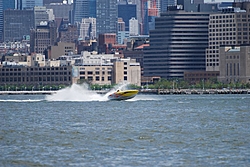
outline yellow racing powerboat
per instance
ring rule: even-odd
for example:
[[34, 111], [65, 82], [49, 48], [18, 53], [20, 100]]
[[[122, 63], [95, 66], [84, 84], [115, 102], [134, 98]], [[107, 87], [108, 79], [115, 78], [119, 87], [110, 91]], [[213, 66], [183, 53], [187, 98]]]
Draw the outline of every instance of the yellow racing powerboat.
[[130, 99], [134, 97], [138, 94], [139, 91], [137, 90], [126, 90], [122, 91], [118, 90], [117, 91], [109, 95], [108, 98], [110, 100], [126, 100]]

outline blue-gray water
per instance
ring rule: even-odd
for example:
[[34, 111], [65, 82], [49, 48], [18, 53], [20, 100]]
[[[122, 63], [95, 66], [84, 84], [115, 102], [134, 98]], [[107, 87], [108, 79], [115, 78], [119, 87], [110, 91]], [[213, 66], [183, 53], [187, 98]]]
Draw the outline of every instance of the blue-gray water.
[[[5, 95], [0, 97], [0, 120], [1, 124], [0, 131], [0, 166], [85, 166], [89, 167], [100, 166], [134, 166], [147, 167], [158, 166], [250, 166], [250, 95], [138, 95], [132, 101], [121, 101], [69, 100], [50, 100], [42, 95]], [[89, 95], [83, 95], [88, 99]]]

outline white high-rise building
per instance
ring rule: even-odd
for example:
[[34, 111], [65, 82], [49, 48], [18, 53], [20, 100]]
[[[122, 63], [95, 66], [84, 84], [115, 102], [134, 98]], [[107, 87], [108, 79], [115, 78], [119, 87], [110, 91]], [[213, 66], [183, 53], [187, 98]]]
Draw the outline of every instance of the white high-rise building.
[[139, 35], [139, 27], [138, 20], [134, 18], [131, 18], [129, 21], [129, 34], [133, 36], [134, 35]]
[[88, 39], [95, 39], [96, 37], [96, 18], [83, 18], [81, 23], [80, 26], [80, 38], [85, 39], [83, 40]]
[[51, 21], [55, 20], [55, 16], [53, 12], [53, 9], [46, 9], [46, 13], [48, 14], [48, 20]]

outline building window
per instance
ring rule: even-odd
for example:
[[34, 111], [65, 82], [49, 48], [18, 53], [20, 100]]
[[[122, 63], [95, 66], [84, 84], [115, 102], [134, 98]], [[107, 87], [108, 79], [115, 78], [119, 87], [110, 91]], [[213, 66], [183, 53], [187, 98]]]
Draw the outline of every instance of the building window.
[[88, 81], [92, 81], [93, 79], [93, 77], [92, 76], [88, 76]]

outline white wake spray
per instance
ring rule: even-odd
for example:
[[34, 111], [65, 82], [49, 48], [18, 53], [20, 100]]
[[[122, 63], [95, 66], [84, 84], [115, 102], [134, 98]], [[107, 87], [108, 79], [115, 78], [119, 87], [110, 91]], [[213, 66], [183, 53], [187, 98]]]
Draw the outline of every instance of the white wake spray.
[[111, 92], [112, 93], [118, 89], [123, 90], [124, 90], [127, 88], [127, 84], [120, 84], [116, 86], [111, 90], [104, 95], [99, 94], [94, 91], [90, 90], [88, 85], [87, 84], [77, 85], [79, 84], [74, 84], [71, 86], [58, 91], [57, 93], [51, 95], [47, 95], [45, 99], [45, 100], [50, 101], [106, 101], [108, 100], [108, 96]]
[[[118, 90], [124, 90], [131, 89], [127, 86], [130, 85], [126, 83], [122, 83], [117, 85], [106, 93], [107, 94], [99, 94], [94, 91], [90, 90], [88, 85], [87, 84], [77, 85], [79, 84], [74, 84], [71, 86], [58, 91], [57, 93], [51, 95], [47, 95], [45, 98], [45, 100], [50, 101], [108, 101], [108, 95]], [[159, 99], [153, 96], [153, 97], [149, 95], [142, 95], [138, 96], [138, 94], [135, 98], [127, 100], [125, 101], [130, 101], [149, 100], [159, 100]]]
[[47, 95], [45, 99], [48, 101], [104, 101], [104, 98], [100, 95], [95, 92], [92, 91], [87, 88], [89, 87], [85, 84], [80, 85], [74, 84], [72, 86], [68, 87], [65, 88], [60, 90], [56, 93], [51, 95]]

